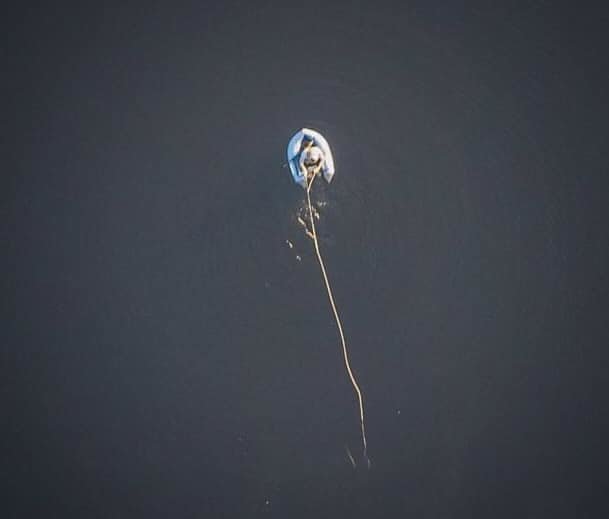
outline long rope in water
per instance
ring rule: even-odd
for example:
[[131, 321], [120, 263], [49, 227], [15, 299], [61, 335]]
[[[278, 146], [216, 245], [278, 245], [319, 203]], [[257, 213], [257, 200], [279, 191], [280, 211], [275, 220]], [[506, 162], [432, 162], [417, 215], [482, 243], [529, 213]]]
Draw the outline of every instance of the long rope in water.
[[359, 405], [361, 434], [363, 447], [363, 455], [367, 463], [370, 468], [370, 461], [367, 455], [367, 444], [365, 430], [364, 415], [363, 396], [350, 365], [346, 343], [341, 323], [332, 292], [321, 254], [318, 242], [314, 220], [315, 220], [312, 207], [310, 195], [310, 191], [317, 174], [315, 172], [307, 186], [307, 199], [309, 211], [309, 216], [311, 224], [312, 236], [318, 261], [322, 272], [330, 304], [332, 308], [341, 340], [345, 365], [351, 382], [357, 396]]

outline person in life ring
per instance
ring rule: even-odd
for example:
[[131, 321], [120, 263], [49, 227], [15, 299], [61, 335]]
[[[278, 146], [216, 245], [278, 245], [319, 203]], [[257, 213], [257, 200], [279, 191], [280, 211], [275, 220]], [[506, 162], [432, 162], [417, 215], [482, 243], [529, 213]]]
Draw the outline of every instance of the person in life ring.
[[305, 136], [302, 141], [301, 150], [299, 161], [299, 168], [304, 178], [308, 180], [318, 173], [323, 167], [325, 158], [323, 152], [319, 147], [315, 145], [313, 139], [307, 136]]

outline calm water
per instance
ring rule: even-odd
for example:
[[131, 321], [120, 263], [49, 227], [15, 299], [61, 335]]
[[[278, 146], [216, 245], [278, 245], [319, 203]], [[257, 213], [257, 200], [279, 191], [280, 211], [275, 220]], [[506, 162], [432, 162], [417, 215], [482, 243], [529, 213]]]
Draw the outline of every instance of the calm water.
[[[256, 9], [244, 2], [169, 7], [30, 10], [16, 15], [10, 34], [10, 147], [3, 213], [8, 223], [5, 290], [11, 301], [5, 328], [8, 376], [4, 381], [10, 517], [340, 517], [600, 517], [606, 507], [607, 366], [607, 229], [606, 188], [608, 123], [606, 17], [594, 10], [568, 11], [540, 1], [527, 8], [447, 7], [291, 4]], [[296, 221], [305, 197], [283, 166], [288, 138], [303, 125], [319, 129], [330, 142], [338, 169], [332, 185], [317, 184], [313, 199], [321, 203], [321, 245], [365, 401], [371, 470], [351, 467], [345, 447], [361, 460], [357, 404], [345, 372], [338, 337], [310, 240]]]

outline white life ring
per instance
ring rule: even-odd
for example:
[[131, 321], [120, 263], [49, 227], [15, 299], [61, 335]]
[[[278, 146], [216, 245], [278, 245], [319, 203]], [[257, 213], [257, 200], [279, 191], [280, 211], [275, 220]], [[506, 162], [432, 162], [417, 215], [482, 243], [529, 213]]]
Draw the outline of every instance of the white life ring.
[[313, 140], [313, 144], [321, 149], [324, 155], [324, 163], [321, 170], [323, 177], [328, 183], [331, 182], [335, 172], [333, 157], [329, 146], [325, 138], [319, 132], [307, 128], [303, 128], [296, 133], [289, 141], [287, 149], [287, 158], [290, 171], [295, 182], [306, 189], [307, 185], [307, 181], [300, 170], [299, 166], [299, 162], [302, 140], [306, 136]]

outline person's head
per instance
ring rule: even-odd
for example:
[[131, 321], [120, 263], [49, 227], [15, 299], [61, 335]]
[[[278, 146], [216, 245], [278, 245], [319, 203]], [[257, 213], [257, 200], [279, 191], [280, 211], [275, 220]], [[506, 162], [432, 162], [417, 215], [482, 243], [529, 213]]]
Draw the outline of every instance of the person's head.
[[306, 149], [313, 145], [313, 139], [309, 136], [305, 135], [302, 140], [302, 145], [301, 143], [302, 149]]

